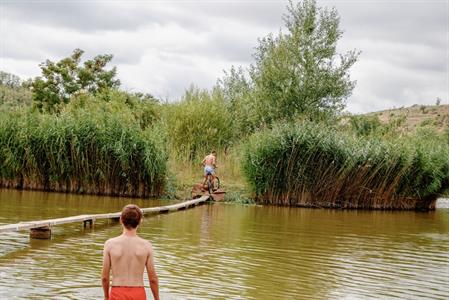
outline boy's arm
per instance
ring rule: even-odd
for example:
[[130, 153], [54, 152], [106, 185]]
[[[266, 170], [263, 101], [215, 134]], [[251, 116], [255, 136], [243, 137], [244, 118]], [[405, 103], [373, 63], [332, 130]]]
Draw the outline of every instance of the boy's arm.
[[159, 287], [158, 278], [155, 269], [153, 255], [153, 250], [150, 242], [149, 245], [149, 255], [147, 259], [146, 266], [148, 277], [150, 283], [150, 287], [153, 295], [154, 300], [159, 300]]
[[109, 295], [110, 275], [110, 268], [111, 266], [109, 252], [109, 246], [107, 241], [104, 246], [103, 255], [102, 279], [102, 284], [104, 295], [104, 299], [107, 300], [109, 299]]

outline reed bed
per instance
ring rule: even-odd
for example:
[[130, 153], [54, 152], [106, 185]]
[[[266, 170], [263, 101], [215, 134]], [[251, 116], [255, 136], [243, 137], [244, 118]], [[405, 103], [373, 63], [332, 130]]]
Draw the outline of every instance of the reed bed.
[[411, 138], [407, 138], [385, 141], [373, 138], [359, 137], [337, 131], [333, 128], [307, 122], [291, 125], [278, 125], [273, 129], [254, 134], [245, 145], [242, 161], [243, 172], [256, 197], [257, 202], [267, 204], [315, 207], [380, 209], [433, 209], [438, 196], [449, 190], [449, 151], [447, 145], [433, 141], [418, 140]]
[[164, 123], [166, 127], [168, 142], [171, 152], [176, 154], [176, 159], [182, 161], [187, 158], [190, 162], [201, 160], [206, 151], [225, 149], [229, 148], [232, 144], [233, 132], [233, 121], [224, 101], [221, 94], [216, 91], [210, 92], [192, 87], [186, 91], [181, 101], [176, 103], [165, 106], [165, 110], [163, 114]]
[[0, 118], [0, 186], [51, 191], [142, 197], [160, 195], [164, 187], [167, 157], [165, 153], [163, 138], [158, 131], [150, 127], [143, 129], [126, 99], [117, 94], [107, 101], [85, 95], [76, 99], [58, 115], [42, 114], [28, 109], [15, 112], [3, 112]]

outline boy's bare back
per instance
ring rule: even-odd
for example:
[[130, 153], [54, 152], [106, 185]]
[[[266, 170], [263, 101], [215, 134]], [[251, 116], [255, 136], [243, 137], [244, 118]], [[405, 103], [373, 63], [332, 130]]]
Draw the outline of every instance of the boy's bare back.
[[[137, 205], [129, 204], [123, 208], [120, 219], [123, 228], [123, 232], [120, 236], [110, 239], [105, 243], [103, 253], [102, 283], [104, 294], [104, 299], [108, 300], [110, 295], [112, 299], [145, 299], [146, 295], [144, 287], [144, 272], [146, 267], [151, 291], [155, 300], [159, 300], [159, 294], [158, 279], [154, 265], [154, 256], [152, 246], [150, 242], [137, 236], [137, 228], [142, 222], [143, 213]], [[112, 270], [112, 287], [110, 290], [110, 274]]]
[[153, 252], [151, 243], [137, 236], [129, 237], [125, 235], [121, 235], [121, 236], [113, 238], [107, 241], [105, 245], [105, 250], [108, 254], [110, 259], [112, 274], [112, 286], [144, 286], [143, 276], [145, 269], [145, 265], [147, 268], [147, 272], [151, 273], [152, 270], [148, 270], [148, 268], [153, 259]]

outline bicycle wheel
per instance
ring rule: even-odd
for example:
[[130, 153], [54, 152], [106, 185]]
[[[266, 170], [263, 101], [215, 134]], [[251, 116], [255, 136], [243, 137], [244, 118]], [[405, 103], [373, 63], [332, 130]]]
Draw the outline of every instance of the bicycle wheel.
[[220, 181], [218, 177], [215, 177], [215, 180], [212, 181], [212, 190], [213, 192], [219, 189], [220, 187]]
[[211, 194], [213, 192], [213, 188], [212, 177], [213, 176], [209, 175], [207, 177], [207, 186], [209, 194]]

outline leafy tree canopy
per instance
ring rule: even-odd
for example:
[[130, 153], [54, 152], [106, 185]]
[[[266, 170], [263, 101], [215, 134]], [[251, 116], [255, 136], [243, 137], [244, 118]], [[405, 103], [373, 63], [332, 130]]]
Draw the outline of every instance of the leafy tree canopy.
[[42, 111], [43, 110], [51, 112], [58, 111], [59, 104], [69, 102], [71, 96], [79, 92], [88, 92], [94, 94], [103, 90], [120, 86], [120, 81], [116, 78], [116, 66], [109, 70], [105, 69], [107, 64], [111, 61], [113, 56], [109, 54], [99, 55], [90, 60], [87, 60], [80, 66], [81, 57], [85, 51], [78, 49], [74, 49], [72, 55], [57, 62], [53, 62], [48, 60], [40, 64], [42, 72], [42, 77], [36, 77], [32, 83], [33, 100], [37, 108]]
[[21, 86], [21, 80], [18, 76], [7, 72], [1, 71], [0, 72], [0, 85], [9, 87], [16, 88]]
[[264, 127], [280, 120], [289, 120], [305, 115], [313, 118], [333, 115], [345, 108], [345, 100], [352, 92], [356, 82], [350, 80], [349, 72], [350, 68], [357, 60], [359, 53], [354, 50], [341, 54], [337, 53], [337, 42], [341, 37], [343, 32], [339, 28], [339, 16], [336, 10], [318, 7], [315, 0], [305, 0], [297, 4], [290, 2], [287, 8], [288, 12], [284, 16], [286, 32], [281, 32], [276, 36], [271, 34], [259, 40], [259, 44], [253, 56], [256, 61], [250, 66], [248, 79], [239, 70], [231, 69], [218, 84], [223, 91], [226, 98], [231, 104], [231, 111], [242, 113], [236, 102], [246, 102], [250, 108], [250, 115], [246, 116], [246, 121], [251, 120], [253, 128]]

